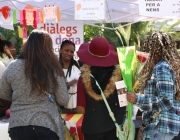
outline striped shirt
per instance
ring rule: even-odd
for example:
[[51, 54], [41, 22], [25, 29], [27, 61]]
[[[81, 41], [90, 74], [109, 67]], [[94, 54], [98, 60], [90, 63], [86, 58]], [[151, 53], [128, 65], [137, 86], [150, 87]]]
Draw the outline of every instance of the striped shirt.
[[141, 95], [137, 94], [135, 104], [139, 106], [143, 111], [144, 109], [143, 116], [143, 123], [147, 125], [149, 121], [154, 112], [160, 112], [160, 113], [147, 128], [144, 130], [144, 134], [143, 139], [147, 138], [151, 138], [150, 137], [151, 132], [155, 129], [163, 133], [166, 133], [177, 136], [180, 131], [180, 115], [177, 114], [180, 110], [180, 103], [176, 99], [175, 101], [176, 87], [176, 83], [173, 70], [172, 69], [168, 63], [162, 59], [155, 65], [155, 66], [151, 74], [150, 78], [147, 82], [147, 83], [146, 87], [144, 91], [144, 95]]

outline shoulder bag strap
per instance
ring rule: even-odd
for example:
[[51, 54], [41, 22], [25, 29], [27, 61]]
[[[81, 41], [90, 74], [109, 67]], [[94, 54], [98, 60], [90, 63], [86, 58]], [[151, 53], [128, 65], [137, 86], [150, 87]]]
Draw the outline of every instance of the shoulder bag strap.
[[115, 125], [118, 130], [117, 132], [120, 132], [121, 131], [119, 126], [117, 122], [116, 121], [115, 116], [114, 118], [114, 113], [112, 112], [110, 107], [107, 101], [101, 88], [99, 84], [92, 74], [89, 75], [93, 78], [94, 78], [94, 79], [96, 83], [96, 84], [100, 90], [102, 97], [108, 110], [110, 116], [115, 124]]

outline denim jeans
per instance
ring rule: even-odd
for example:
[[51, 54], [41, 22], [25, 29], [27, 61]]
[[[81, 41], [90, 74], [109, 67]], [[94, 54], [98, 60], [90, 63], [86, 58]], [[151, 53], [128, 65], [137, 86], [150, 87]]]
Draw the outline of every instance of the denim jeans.
[[174, 135], [166, 134], [161, 132], [157, 130], [154, 130], [154, 132], [152, 132], [150, 140], [172, 140], [174, 137]]
[[23, 126], [11, 128], [9, 132], [9, 136], [11, 139], [12, 140], [59, 140], [59, 138], [56, 133], [52, 131], [48, 128], [43, 127], [39, 126], [34, 126], [30, 125], [28, 126]]

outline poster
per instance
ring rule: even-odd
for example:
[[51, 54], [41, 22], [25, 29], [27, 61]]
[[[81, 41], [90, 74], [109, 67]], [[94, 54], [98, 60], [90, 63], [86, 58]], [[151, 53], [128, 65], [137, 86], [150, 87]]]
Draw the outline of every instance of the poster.
[[62, 22], [54, 23], [50, 23], [38, 24], [37, 27], [39, 29], [43, 29], [47, 31], [50, 35], [52, 39], [53, 43], [53, 47], [55, 54], [59, 56], [59, 52], [62, 41], [66, 40], [70, 40], [75, 43], [76, 47], [76, 50], [78, 50], [79, 46], [84, 42], [83, 37], [83, 22], [81, 21], [60, 21]]
[[75, 20], [104, 20], [105, 18], [105, 0], [75, 0]]
[[137, 1], [139, 2], [139, 14], [143, 16], [154, 17], [163, 17], [176, 16], [180, 16], [180, 1], [178, 0], [141, 0]]

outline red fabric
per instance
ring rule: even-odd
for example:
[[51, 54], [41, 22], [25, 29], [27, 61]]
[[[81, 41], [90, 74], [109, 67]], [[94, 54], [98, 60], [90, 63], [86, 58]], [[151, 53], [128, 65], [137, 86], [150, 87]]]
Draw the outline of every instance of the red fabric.
[[82, 123], [84, 116], [83, 114], [80, 119], [76, 122], [77, 129], [79, 138], [79, 140], [83, 140], [84, 138], [81, 127], [82, 127]]
[[33, 24], [34, 29], [38, 28], [37, 27], [36, 15], [36, 11], [33, 11], [33, 15], [34, 19]]
[[84, 85], [82, 81], [82, 79], [80, 76], [78, 81], [77, 88], [77, 106], [82, 106], [85, 110], [86, 106], [86, 102], [85, 91]]
[[70, 120], [74, 115], [75, 114], [67, 114], [64, 119], [66, 121]]
[[0, 13], [1, 11], [3, 16], [6, 20], [8, 18], [10, 9], [8, 6], [5, 6], [1, 8], [0, 11]]
[[23, 22], [24, 30], [28, 30], [27, 29], [26, 16], [26, 11], [24, 9], [23, 12]]

